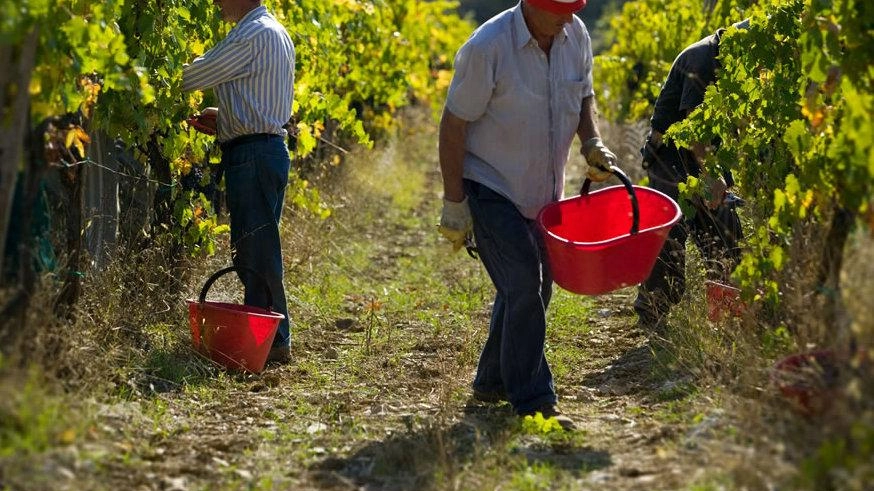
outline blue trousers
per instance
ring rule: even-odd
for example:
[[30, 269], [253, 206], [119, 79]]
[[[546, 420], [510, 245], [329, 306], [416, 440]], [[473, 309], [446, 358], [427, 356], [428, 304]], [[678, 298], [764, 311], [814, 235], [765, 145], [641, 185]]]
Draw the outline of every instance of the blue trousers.
[[535, 221], [525, 218], [511, 202], [484, 185], [465, 179], [464, 184], [472, 217], [474, 234], [479, 255], [496, 289], [488, 336], [481, 353], [473, 385], [474, 389], [491, 392], [503, 391], [517, 413], [525, 413], [556, 402], [552, 375], [544, 353], [546, 325], [546, 312], [552, 292], [552, 278], [546, 260], [544, 245]]
[[283, 260], [278, 226], [282, 211], [290, 166], [290, 159], [284, 139], [277, 135], [249, 135], [222, 145], [222, 155], [231, 232], [232, 258], [234, 266], [243, 266], [253, 269], [265, 280], [272, 295], [272, 306], [260, 281], [244, 271], [238, 273], [245, 290], [244, 301], [246, 305], [269, 308], [286, 316], [279, 325], [273, 346], [288, 346], [290, 342], [290, 326], [283, 282]]

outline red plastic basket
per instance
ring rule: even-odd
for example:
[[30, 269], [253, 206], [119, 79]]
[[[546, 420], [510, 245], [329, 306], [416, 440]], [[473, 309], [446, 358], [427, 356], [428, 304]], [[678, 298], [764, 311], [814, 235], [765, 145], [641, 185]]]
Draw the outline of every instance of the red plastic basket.
[[623, 186], [612, 186], [589, 193], [590, 180], [586, 179], [579, 196], [558, 201], [545, 206], [538, 215], [538, 226], [543, 234], [549, 263], [554, 280], [559, 286], [570, 292], [587, 295], [598, 295], [642, 282], [647, 278], [671, 228], [683, 216], [676, 202], [661, 192], [643, 186], [634, 186], [622, 171], [614, 166], [610, 170], [623, 182]]
[[747, 308], [741, 297], [741, 290], [735, 287], [711, 280], [706, 280], [705, 285], [707, 308], [707, 316], [709, 321], [716, 322], [722, 320], [727, 317], [740, 317], [746, 312]]
[[[187, 300], [192, 338], [194, 348], [215, 362], [231, 370], [239, 370], [258, 373], [263, 369], [280, 321], [284, 319], [284, 315], [267, 309], [251, 306], [220, 302], [210, 302], [205, 300], [209, 288], [219, 277], [233, 271], [237, 271], [239, 267], [228, 267], [213, 274], [204, 285], [197, 300]], [[272, 295], [266, 283], [261, 279], [269, 300], [269, 305], [272, 305]], [[246, 267], [249, 273], [260, 279], [259, 275]]]
[[771, 382], [778, 390], [781, 396], [803, 415], [812, 416], [825, 412], [839, 393], [839, 385], [846, 360], [835, 351], [825, 349], [814, 351], [794, 354], [786, 357], [775, 363], [770, 374]]

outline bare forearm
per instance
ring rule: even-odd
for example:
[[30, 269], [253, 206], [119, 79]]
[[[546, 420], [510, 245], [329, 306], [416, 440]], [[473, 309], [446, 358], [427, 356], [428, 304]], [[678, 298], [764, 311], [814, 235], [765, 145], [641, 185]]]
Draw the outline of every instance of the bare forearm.
[[597, 126], [595, 100], [594, 96], [590, 96], [583, 99], [580, 114], [580, 119], [577, 130], [577, 133], [582, 143], [594, 137], [601, 137]]
[[464, 194], [462, 182], [463, 178], [463, 162], [465, 150], [465, 139], [467, 122], [457, 117], [448, 111], [444, 111], [440, 124], [439, 141], [439, 158], [444, 190], [444, 197], [449, 200], [459, 202], [464, 199]]

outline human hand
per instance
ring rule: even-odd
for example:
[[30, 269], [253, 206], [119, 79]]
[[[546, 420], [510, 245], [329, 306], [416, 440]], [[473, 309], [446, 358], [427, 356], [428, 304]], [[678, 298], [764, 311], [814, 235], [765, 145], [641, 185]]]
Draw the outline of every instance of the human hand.
[[616, 155], [607, 148], [599, 137], [593, 137], [582, 143], [581, 152], [585, 158], [587, 163], [586, 177], [594, 182], [601, 182], [606, 180], [611, 177], [610, 167], [615, 164], [617, 159]]
[[188, 118], [187, 122], [198, 131], [205, 134], [212, 135], [216, 135], [217, 124], [218, 108], [214, 107], [207, 107], [198, 115], [194, 115]]
[[703, 199], [705, 205], [709, 210], [714, 210], [722, 204], [727, 192], [728, 187], [723, 177], [715, 178], [708, 174], [704, 176], [704, 177], [705, 190], [704, 188], [705, 195]]
[[453, 253], [465, 245], [465, 240], [471, 232], [472, 228], [472, 221], [466, 196], [460, 203], [443, 198], [443, 206], [440, 223], [437, 230], [453, 245]]

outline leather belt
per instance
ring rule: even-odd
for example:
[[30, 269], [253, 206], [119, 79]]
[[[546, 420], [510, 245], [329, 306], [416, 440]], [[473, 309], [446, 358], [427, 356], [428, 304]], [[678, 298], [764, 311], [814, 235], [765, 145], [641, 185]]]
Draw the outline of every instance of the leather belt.
[[239, 136], [225, 142], [220, 143], [221, 151], [227, 151], [234, 147], [244, 144], [262, 141], [267, 141], [273, 138], [283, 138], [279, 135], [271, 133], [257, 133], [255, 134], [251, 134]]

